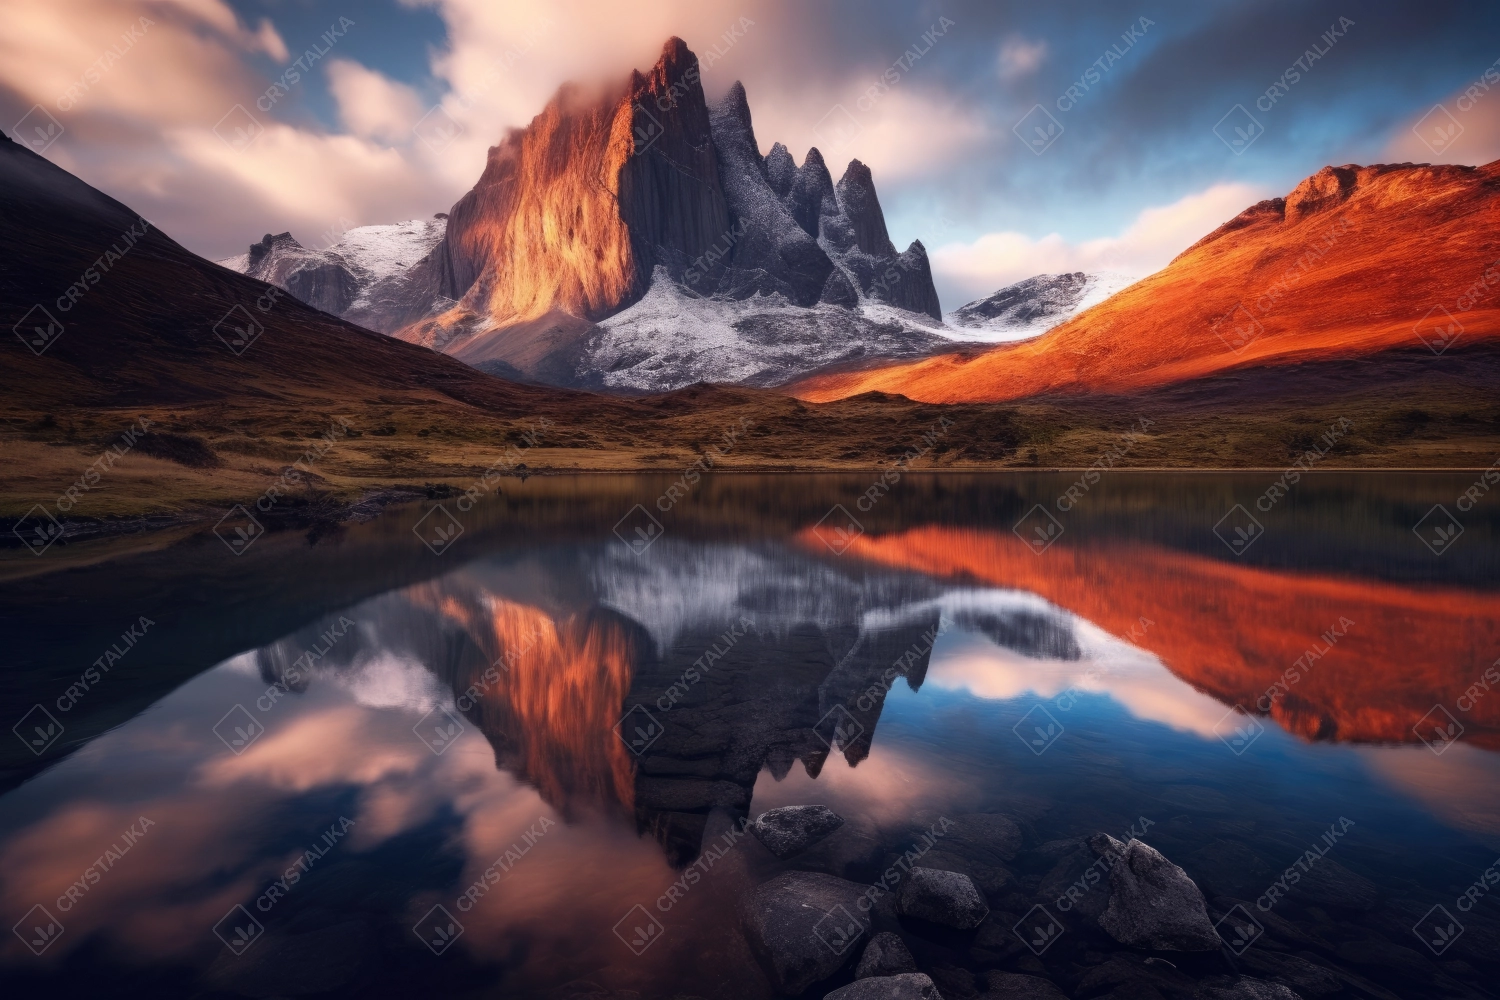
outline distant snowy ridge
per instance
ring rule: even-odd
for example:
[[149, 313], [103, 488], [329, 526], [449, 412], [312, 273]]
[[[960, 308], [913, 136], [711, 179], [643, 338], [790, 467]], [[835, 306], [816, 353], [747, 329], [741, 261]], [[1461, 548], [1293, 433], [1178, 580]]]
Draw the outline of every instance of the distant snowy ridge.
[[406, 320], [404, 311], [387, 317], [389, 302], [410, 300], [410, 286], [430, 284], [420, 267], [445, 236], [447, 216], [439, 213], [435, 218], [352, 228], [324, 250], [304, 247], [289, 233], [268, 234], [245, 254], [217, 261], [223, 266], [281, 287], [310, 305], [382, 332], [390, 332]]
[[1042, 334], [1103, 301], [1140, 279], [1112, 272], [1072, 272], [1063, 274], [1041, 274], [1000, 289], [988, 296], [960, 307], [944, 317], [949, 327], [945, 334], [958, 341], [997, 342], [1027, 339]]

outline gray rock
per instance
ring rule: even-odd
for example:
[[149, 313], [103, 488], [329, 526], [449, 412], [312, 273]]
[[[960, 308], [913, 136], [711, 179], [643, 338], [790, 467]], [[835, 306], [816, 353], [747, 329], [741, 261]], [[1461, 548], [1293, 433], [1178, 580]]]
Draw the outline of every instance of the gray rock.
[[900, 975], [860, 979], [855, 982], [825, 995], [824, 1000], [942, 1000], [942, 996], [929, 976], [921, 973], [908, 973]]
[[1050, 980], [1035, 976], [992, 970], [985, 974], [987, 989], [983, 1000], [1067, 1000], [1066, 995]]
[[914, 866], [899, 888], [897, 898], [898, 911], [902, 916], [913, 917], [959, 929], [969, 929], [978, 926], [990, 911], [983, 895], [970, 877], [962, 874]]
[[893, 932], [883, 931], [873, 936], [867, 945], [856, 967], [855, 979], [893, 975], [918, 971], [915, 959], [901, 938]]
[[844, 824], [844, 820], [824, 804], [781, 807], [770, 810], [760, 815], [749, 829], [778, 859], [785, 859], [824, 839]]
[[1216, 951], [1223, 945], [1208, 916], [1203, 895], [1186, 873], [1150, 846], [1134, 838], [1126, 845], [1104, 833], [1089, 838], [1089, 845], [1100, 858], [1109, 861], [1109, 902], [1099, 920], [1100, 927], [1121, 944], [1158, 950], [1189, 951]]
[[1199, 983], [1194, 995], [1197, 1000], [1303, 1000], [1298, 994], [1284, 985], [1244, 976], [1226, 976], [1211, 976]]
[[753, 890], [742, 904], [742, 923], [748, 943], [778, 992], [795, 995], [836, 972], [852, 957], [869, 924], [858, 903], [865, 887], [822, 873], [789, 872], [772, 879]]

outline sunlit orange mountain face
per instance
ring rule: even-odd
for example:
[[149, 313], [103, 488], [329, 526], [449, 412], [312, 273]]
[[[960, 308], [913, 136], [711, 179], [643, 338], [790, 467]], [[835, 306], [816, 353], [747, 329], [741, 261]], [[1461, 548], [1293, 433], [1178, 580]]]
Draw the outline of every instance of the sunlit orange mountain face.
[[1001, 401], [1050, 394], [1133, 393], [1215, 375], [1275, 369], [1298, 363], [1369, 358], [1390, 350], [1473, 346], [1500, 338], [1500, 165], [1499, 161], [1483, 166], [1392, 165], [1324, 167], [1285, 196], [1258, 203], [1206, 236], [1161, 270], [1035, 340], [995, 348], [976, 356], [952, 354], [891, 366], [811, 376], [792, 389], [801, 398], [820, 402], [878, 389], [928, 402]]
[[[683, 139], [683, 124], [707, 131], [707, 114], [701, 100], [680, 110], [671, 86], [690, 74], [696, 88], [696, 60], [679, 39], [672, 39], [649, 77], [636, 72], [622, 88], [598, 93], [566, 86], [526, 128], [515, 130], [490, 151], [487, 166], [475, 188], [454, 206], [440, 264], [450, 287], [469, 290], [450, 310], [398, 332], [401, 338], [439, 349], [478, 330], [536, 320], [554, 311], [580, 319], [599, 319], [641, 294], [652, 277], [650, 247], [661, 235], [701, 254], [729, 227], [723, 199], [709, 199], [695, 211], [663, 217], [655, 213], [665, 183], [659, 158], [636, 158], [637, 144], [664, 142], [685, 170], [707, 175], [716, 169], [711, 149], [695, 149]], [[665, 119], [674, 134], [660, 135], [659, 118]], [[695, 109], [702, 121], [681, 121]], [[673, 113], [651, 112], [661, 104]], [[651, 228], [671, 229], [671, 234], [650, 232]]]
[[[1106, 541], [1071, 547], [1061, 541], [1040, 555], [1009, 534], [982, 530], [925, 527], [881, 537], [860, 536], [848, 552], [879, 563], [941, 577], [959, 577], [1035, 593], [1156, 655], [1174, 674], [1221, 702], [1272, 718], [1304, 739], [1383, 743], [1416, 743], [1413, 727], [1437, 704], [1448, 706], [1474, 744], [1500, 750], [1500, 697], [1463, 697], [1490, 667], [1500, 643], [1500, 596], [1448, 587], [1423, 587], [1245, 567], [1133, 541]], [[808, 532], [804, 541], [821, 548]]]

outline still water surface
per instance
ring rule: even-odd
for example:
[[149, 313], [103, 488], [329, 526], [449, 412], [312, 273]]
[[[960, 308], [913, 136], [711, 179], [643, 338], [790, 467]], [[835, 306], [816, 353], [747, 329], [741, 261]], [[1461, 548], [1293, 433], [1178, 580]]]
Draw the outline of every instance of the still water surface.
[[[527, 480], [465, 512], [444, 502], [464, 531], [444, 552], [423, 545], [429, 503], [342, 531], [274, 531], [238, 557], [211, 535], [61, 551], [53, 568], [8, 555], [0, 595], [9, 660], [4, 707], [17, 719], [39, 703], [63, 731], [41, 754], [7, 747], [0, 811], [0, 913], [18, 929], [0, 948], [0, 978], [13, 996], [774, 996], [736, 915], [746, 891], [783, 870], [823, 871], [868, 886], [900, 859], [973, 874], [992, 907], [986, 924], [965, 933], [907, 921], [894, 925], [949, 998], [983, 992], [990, 968], [1047, 976], [1073, 997], [1108, 993], [1096, 970], [1127, 950], [1067, 911], [1077, 837], [1136, 832], [1195, 878], [1215, 919], [1238, 904], [1272, 931], [1243, 955], [1171, 956], [1178, 979], [1153, 985], [1159, 996], [1189, 995], [1193, 979], [1231, 970], [1302, 983], [1304, 997], [1488, 996], [1500, 967], [1500, 887], [1486, 881], [1500, 847], [1500, 685], [1485, 680], [1500, 654], [1496, 516], [1477, 509], [1451, 551], [1434, 554], [1411, 527], [1468, 485], [1463, 476], [1312, 476], [1260, 519], [1264, 532], [1240, 552], [1214, 532], [1221, 517], [1265, 488], [1257, 476], [1114, 476], [1063, 511], [1055, 502], [1071, 477], [913, 477], [873, 501], [861, 477], [720, 477], [679, 501], [656, 502], [671, 480], [635, 477]], [[807, 852], [779, 862], [742, 824], [771, 807], [827, 804], [845, 824]], [[1064, 934], [1038, 956], [1010, 928], [1038, 903], [1054, 911]], [[998, 813], [1017, 824], [1024, 841], [1008, 858], [962, 837]], [[1028, 521], [1039, 503], [1056, 519], [1046, 547]], [[816, 997], [851, 979], [848, 967], [806, 993]], [[84, 673], [105, 650], [119, 652], [95, 681]]]

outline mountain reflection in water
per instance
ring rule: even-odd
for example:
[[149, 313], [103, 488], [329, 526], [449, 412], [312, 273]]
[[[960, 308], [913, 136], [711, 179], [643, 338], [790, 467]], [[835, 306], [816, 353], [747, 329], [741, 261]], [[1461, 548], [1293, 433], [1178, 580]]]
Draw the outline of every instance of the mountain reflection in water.
[[[1500, 599], [1493, 588], [1242, 563], [1117, 532], [1074, 531], [1039, 556], [1003, 526], [914, 522], [866, 532], [838, 557], [822, 546], [807, 517], [786, 530], [703, 537], [677, 531], [637, 555], [603, 531], [576, 530], [474, 553], [434, 574], [339, 606], [292, 632], [206, 670], [0, 799], [0, 908], [18, 918], [40, 902], [61, 918], [67, 932], [38, 959], [18, 940], [0, 949], [0, 978], [27, 991], [81, 996], [119, 979], [122, 995], [403, 996], [418, 988], [496, 996], [770, 996], [735, 916], [746, 891], [782, 870], [814, 870], [868, 885], [942, 817], [965, 826], [1003, 813], [1025, 833], [1026, 854], [984, 874], [992, 910], [1020, 919], [1065, 839], [1151, 820], [1149, 839], [1216, 898], [1251, 898], [1332, 820], [1354, 821], [1337, 861], [1380, 886], [1382, 933], [1464, 888], [1500, 842], [1500, 696], [1460, 701], [1500, 653]], [[769, 807], [824, 802], [846, 820], [835, 836], [784, 863], [736, 829]], [[238, 905], [264, 923], [265, 940], [237, 957], [210, 930]], [[1436, 756], [1412, 729], [1438, 703], [1462, 719], [1463, 738]], [[141, 816], [151, 829], [74, 900], [65, 891]], [[979, 971], [994, 956], [967, 943], [934, 936], [920, 959]], [[437, 957], [412, 932], [437, 906], [462, 924], [462, 936]], [[1220, 740], [1235, 705], [1257, 712], [1268, 728], [1243, 755]], [[267, 892], [343, 817], [353, 825], [268, 904]], [[239, 705], [265, 729], [238, 753], [214, 733]], [[659, 920], [662, 940], [637, 958], [613, 930], [624, 920]], [[1466, 912], [1463, 962], [1483, 964], [1495, 927]], [[1040, 710], [1055, 724], [1057, 742], [1037, 751], [1029, 734]], [[453, 737], [434, 745], [423, 732], [452, 725]], [[962, 864], [940, 848], [929, 863]]]

